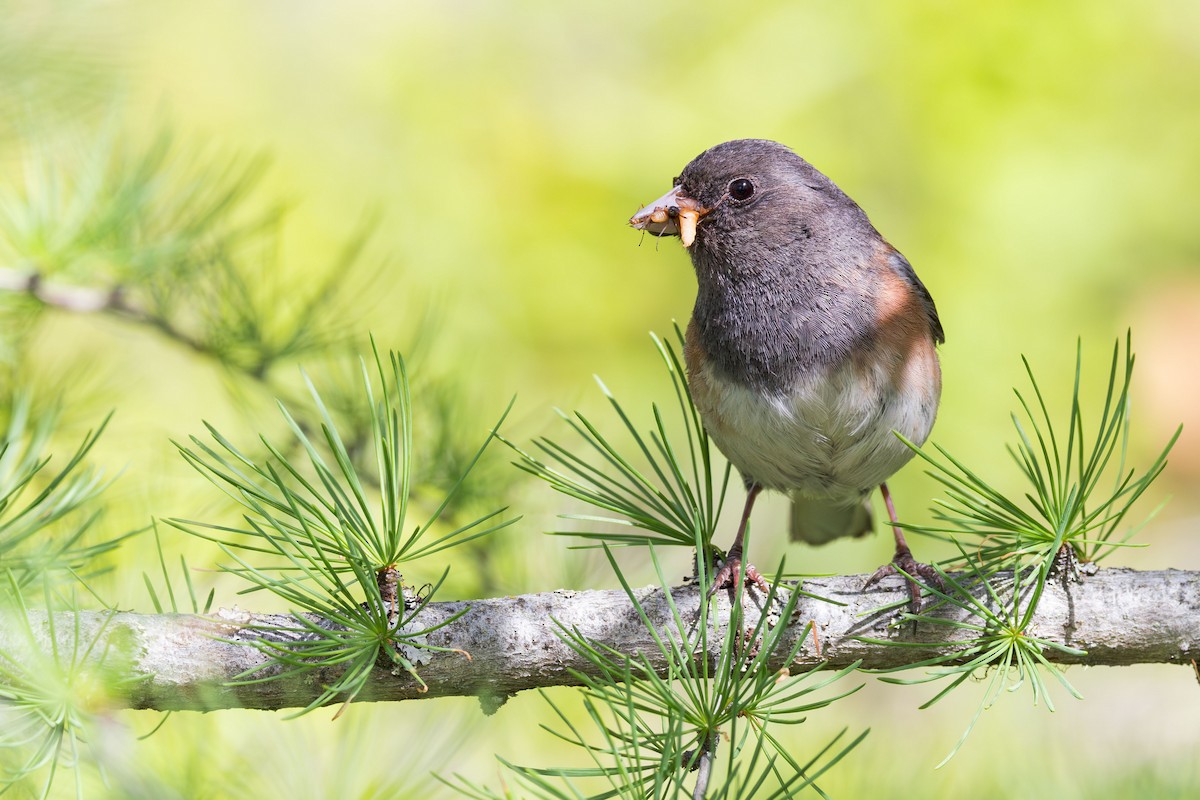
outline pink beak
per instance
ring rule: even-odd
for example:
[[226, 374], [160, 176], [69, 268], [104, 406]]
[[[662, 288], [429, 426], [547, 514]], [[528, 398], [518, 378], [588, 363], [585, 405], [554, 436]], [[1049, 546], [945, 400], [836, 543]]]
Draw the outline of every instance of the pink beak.
[[668, 235], [679, 235], [685, 248], [691, 246], [695, 239], [697, 224], [708, 210], [700, 208], [696, 201], [682, 192], [681, 187], [676, 186], [670, 192], [639, 210], [628, 222], [633, 227], [659, 236]]

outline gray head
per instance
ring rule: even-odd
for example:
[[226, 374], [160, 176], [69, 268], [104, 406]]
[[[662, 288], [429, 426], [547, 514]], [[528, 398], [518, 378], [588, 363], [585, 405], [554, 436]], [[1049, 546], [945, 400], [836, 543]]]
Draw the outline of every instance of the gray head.
[[722, 369], [753, 384], [777, 384], [807, 365], [844, 357], [861, 339], [874, 312], [873, 283], [862, 275], [883, 250], [891, 251], [859, 207], [822, 173], [781, 143], [750, 139], [726, 142], [704, 151], [685, 167], [670, 192], [635, 215], [630, 224], [654, 234], [680, 236], [693, 261], [699, 284], [693, 319], [704, 347]]
[[709, 250], [732, 263], [751, 268], [771, 250], [796, 245], [806, 250], [840, 250], [874, 240], [878, 235], [861, 209], [821, 172], [784, 145], [769, 140], [745, 139], [726, 142], [708, 149], [691, 161], [674, 181], [672, 191], [640, 211], [630, 221], [633, 226], [660, 235], [682, 235], [684, 245], [691, 250], [695, 261]]

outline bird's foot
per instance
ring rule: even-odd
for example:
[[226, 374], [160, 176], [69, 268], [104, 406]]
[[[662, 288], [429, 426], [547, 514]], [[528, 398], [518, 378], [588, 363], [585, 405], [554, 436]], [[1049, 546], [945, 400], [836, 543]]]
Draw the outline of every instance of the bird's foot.
[[[707, 597], [712, 597], [719, 589], [729, 589], [731, 593], [740, 592], [740, 579], [742, 572], [742, 555], [739, 549], [734, 548], [729, 551], [715, 575]], [[765, 595], [769, 593], [769, 587], [765, 579], [753, 565], [746, 563], [745, 568], [745, 579]]]
[[928, 585], [941, 589], [945, 587], [942, 578], [931, 565], [916, 561], [909, 549], [906, 547], [897, 549], [891, 562], [880, 567], [865, 582], [863, 588], [867, 589], [873, 586], [885, 577], [892, 575], [904, 575], [910, 596], [909, 609], [914, 615], [920, 612], [922, 588], [915, 579], [920, 578]]

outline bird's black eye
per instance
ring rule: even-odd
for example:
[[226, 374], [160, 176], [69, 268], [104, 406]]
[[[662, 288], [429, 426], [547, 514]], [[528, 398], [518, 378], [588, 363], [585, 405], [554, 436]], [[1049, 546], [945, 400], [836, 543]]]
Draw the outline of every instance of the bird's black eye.
[[728, 193], [731, 198], [736, 201], [744, 201], [748, 200], [754, 195], [755, 187], [753, 183], [747, 178], [737, 178], [730, 183], [728, 189]]

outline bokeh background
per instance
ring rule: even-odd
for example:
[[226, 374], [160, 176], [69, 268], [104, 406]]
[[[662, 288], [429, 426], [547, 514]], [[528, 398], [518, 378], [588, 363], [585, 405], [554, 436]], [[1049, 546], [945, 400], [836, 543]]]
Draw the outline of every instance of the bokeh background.
[[[563, 431], [552, 409], [579, 409], [610, 424], [595, 374], [634, 410], [671, 397], [649, 335], [689, 317], [695, 279], [677, 242], [642, 240], [624, 221], [706, 146], [737, 137], [784, 141], [836, 181], [913, 264], [936, 299], [948, 337], [942, 355], [946, 389], [933, 439], [1010, 487], [1018, 484], [1005, 452], [1025, 353], [1060, 410], [1069, 396], [1077, 338], [1083, 341], [1086, 386], [1102, 388], [1113, 342], [1132, 327], [1137, 358], [1134, 463], [1148, 464], [1180, 423], [1186, 426], [1164, 475], [1140, 507], [1144, 515], [1170, 500], [1138, 537], [1151, 547], [1118, 554], [1116, 564], [1200, 569], [1200, 5], [1185, 0], [1021, 1], [994, 6], [941, 2], [658, 3], [221, 1], [185, 4], [114, 0], [110, 2], [0, 2], [9, 90], [38, 91], [36, 138], [4, 130], [0, 162], [6, 182], [19, 183], [32, 140], [120, 138], [147, 142], [167, 126], [186, 149], [271, 158], [260, 194], [287, 207], [268, 279], [284, 305], [319, 284], [343, 243], [374, 221], [363, 259], [369, 269], [341, 323], [388, 346], [418, 349], [413, 368], [445, 376], [461, 393], [463, 435], [481, 438], [515, 393], [506, 433], [518, 441]], [[796, 731], [797, 753], [844, 727], [872, 735], [821, 784], [832, 797], [1194, 797], [1200, 789], [1200, 688], [1183, 668], [1072, 669], [1083, 702], [1057, 692], [1054, 714], [1018, 693], [989, 710], [956, 759], [934, 772], [975, 711], [973, 688], [925, 712], [917, 709], [933, 692], [874, 683]], [[325, 712], [287, 723], [270, 714], [178, 715], [135, 751], [169, 785], [210, 786], [208, 796], [411, 796], [430, 767], [499, 783], [495, 753], [521, 763], [556, 764], [563, 751], [535, 723], [548, 718], [543, 700], [529, 694], [485, 718], [472, 700], [443, 700], [354, 710], [333, 724]], [[175, 454], [170, 442], [200, 431], [204, 419], [245, 438], [272, 419], [208, 360], [116, 318], [59, 313], [39, 324], [36, 347], [46, 371], [72, 401], [66, 421], [80, 431], [117, 409], [95, 458], [121, 473], [104, 524], [115, 530], [170, 516], [215, 519], [229, 512]], [[493, 454], [484, 468], [524, 520], [504, 532], [496, 555], [454, 565], [452, 594], [615, 586], [597, 560], [541, 533], [561, 526], [562, 501]], [[888, 536], [815, 550], [789, 546], [765, 533], [784, 522], [783, 500], [772, 498], [759, 511], [754, 561], [816, 572], [868, 572], [889, 556]], [[158, 556], [132, 544], [109, 589], [123, 607], [149, 607], [137, 573]], [[923, 522], [937, 485], [913, 465], [893, 481], [902, 517]], [[194, 565], [219, 560], [195, 541], [163, 531]], [[205, 574], [222, 604], [247, 603], [225, 579]], [[122, 716], [139, 733], [157, 724], [154, 714]], [[651, 573], [629, 558], [633, 581], [649, 582]]]

